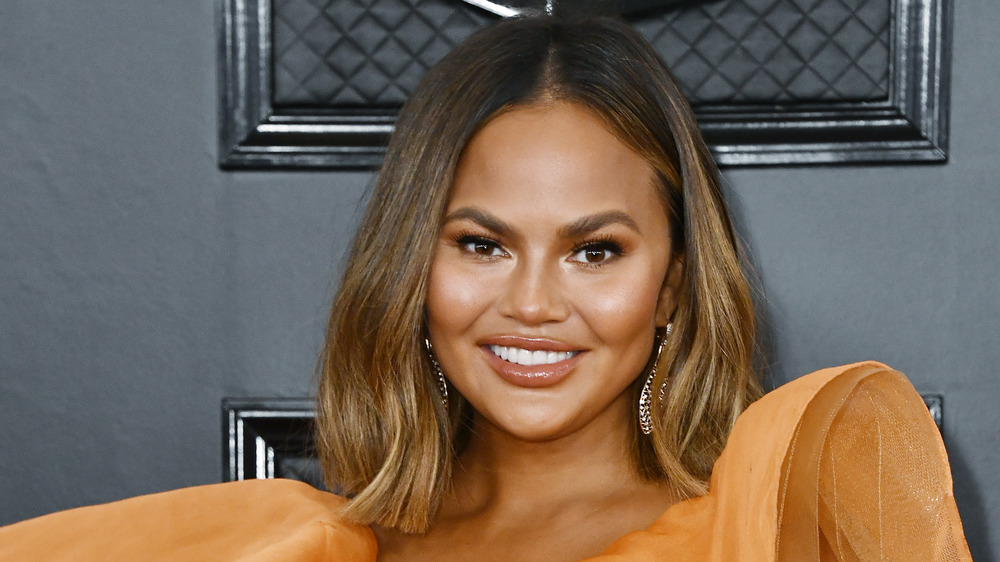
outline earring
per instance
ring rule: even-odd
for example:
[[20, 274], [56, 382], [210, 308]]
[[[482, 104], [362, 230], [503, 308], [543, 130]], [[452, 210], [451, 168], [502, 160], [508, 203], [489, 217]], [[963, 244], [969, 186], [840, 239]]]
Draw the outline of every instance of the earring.
[[428, 338], [425, 337], [424, 340], [427, 353], [437, 376], [438, 389], [442, 397], [442, 403], [447, 414], [449, 408], [448, 393], [446, 381], [440, 366], [433, 353], [432, 347]]
[[[652, 384], [657, 372], [656, 368], [663, 350], [666, 339], [672, 331], [672, 323], [668, 323], [663, 336], [660, 340], [652, 368], [643, 386], [639, 400], [639, 417], [640, 429], [644, 435], [649, 435], [652, 430], [652, 418], [651, 414], [652, 396]], [[666, 387], [666, 380], [660, 386], [658, 397], [659, 401], [663, 399]]]

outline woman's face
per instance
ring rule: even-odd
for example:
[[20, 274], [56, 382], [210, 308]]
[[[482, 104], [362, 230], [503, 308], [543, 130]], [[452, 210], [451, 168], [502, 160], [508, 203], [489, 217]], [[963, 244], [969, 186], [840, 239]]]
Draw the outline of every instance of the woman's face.
[[600, 419], [612, 424], [627, 423], [631, 410], [627, 389], [651, 357], [656, 327], [665, 325], [674, 308], [681, 264], [671, 257], [670, 224], [657, 190], [653, 167], [605, 128], [593, 113], [579, 105], [561, 102], [515, 108], [494, 118], [471, 139], [459, 163], [431, 269], [427, 307], [430, 337], [444, 374], [478, 412], [475, 424], [485, 423], [522, 440], [542, 441], [569, 435]]

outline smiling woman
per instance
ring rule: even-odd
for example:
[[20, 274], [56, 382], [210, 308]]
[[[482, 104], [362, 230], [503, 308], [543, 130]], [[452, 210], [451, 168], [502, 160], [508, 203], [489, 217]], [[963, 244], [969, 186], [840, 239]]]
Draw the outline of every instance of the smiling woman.
[[[448, 559], [575, 560], [605, 551], [637, 556], [666, 554], [683, 559], [775, 558], [782, 543], [784, 556], [799, 560], [864, 551], [867, 544], [838, 525], [853, 518], [833, 508], [838, 524], [823, 526], [817, 517], [798, 518], [830, 539], [809, 544], [781, 537], [783, 505], [796, 514], [800, 495], [778, 495], [787, 481], [772, 471], [791, 459], [793, 441], [805, 452], [814, 437], [792, 433], [806, 418], [831, 419], [846, 402], [805, 414], [804, 407], [835, 373], [814, 377], [770, 396], [770, 403], [791, 405], [781, 425], [754, 424], [730, 450], [750, 441], [760, 449], [725, 463], [720, 457], [738, 417], [761, 394], [753, 366], [754, 318], [752, 301], [714, 166], [683, 95], [648, 45], [622, 21], [539, 18], [510, 19], [471, 37], [430, 71], [401, 113], [331, 315], [320, 384], [320, 448], [329, 483], [352, 498], [341, 511], [345, 519], [372, 526], [382, 560]], [[948, 540], [909, 553], [963, 552], [964, 547], [944, 463], [933, 520]], [[685, 527], [693, 531], [661, 541], [618, 538], [646, 528], [665, 536]], [[838, 498], [879, 496], [864, 486], [839, 491]], [[902, 553], [879, 535], [880, 554]], [[741, 539], [751, 521], [762, 523], [752, 539]], [[911, 548], [917, 535], [902, 534], [898, 540]], [[735, 481], [717, 490], [715, 482], [735, 475]], [[741, 500], [716, 503], [735, 491]], [[668, 533], [656, 524], [668, 520], [674, 522]], [[751, 487], [749, 478], [771, 476]]]
[[[551, 446], [557, 458], [563, 441], [574, 441], [579, 451], [610, 454], [592, 439], [598, 437], [617, 452], [602, 474], [572, 480], [581, 488], [620, 494], [619, 510], [606, 512], [603, 542], [650, 521], [672, 501], [701, 493], [734, 419], [760, 393], [751, 362], [754, 337], [753, 308], [713, 164], [685, 99], [649, 46], [628, 25], [608, 19], [564, 23], [550, 17], [506, 21], [473, 37], [432, 69], [402, 112], [333, 309], [320, 391], [320, 441], [329, 480], [353, 496], [347, 516], [408, 532], [439, 528], [432, 521], [468, 472], [453, 470], [475, 464], [476, 452], [496, 446], [489, 436]], [[651, 436], [640, 438], [639, 395], [648, 375], [664, 398], [650, 402]], [[439, 407], [432, 358], [453, 390], [448, 412]], [[536, 352], [571, 354], [555, 364], [533, 365]], [[569, 535], [566, 541], [598, 550], [596, 542]], [[539, 489], [574, 496], [568, 489], [538, 483]], [[531, 449], [541, 465], [552, 465], [537, 445]], [[650, 498], [647, 510], [640, 509], [635, 497]], [[581, 454], [570, 465], [593, 465]], [[359, 455], [356, 443], [377, 444]], [[429, 357], [424, 338], [432, 343], [436, 358]], [[664, 340], [667, 324], [673, 324], [673, 336]]]
[[0, 559], [36, 559], [42, 544], [59, 559], [424, 560], [637, 560], [969, 560], [942, 443], [922, 401], [902, 375], [874, 362], [815, 372], [761, 398], [753, 364], [754, 308], [713, 163], [683, 96], [649, 46], [625, 22], [534, 17], [509, 20], [471, 37], [429, 72], [401, 113], [334, 303], [322, 357], [317, 438], [327, 482], [347, 499], [288, 483], [241, 483], [186, 490], [53, 515], [0, 530]]
[[[491, 120], [470, 140], [458, 165], [430, 274], [427, 301], [427, 328], [442, 370], [471, 408], [472, 438], [459, 457], [462, 467], [455, 475], [441, 511], [477, 537], [486, 532], [472, 530], [484, 509], [493, 505], [496, 495], [528, 493], [535, 498], [571, 498], [589, 517], [573, 525], [574, 532], [554, 540], [546, 530], [524, 554], [581, 555], [598, 552], [623, 533], [650, 525], [677, 497], [668, 485], [641, 479], [624, 446], [635, 429], [633, 386], [650, 359], [657, 330], [664, 331], [674, 310], [683, 266], [679, 255], [673, 255], [668, 215], [652, 166], [613, 135], [591, 111], [571, 101], [543, 100], [510, 109]], [[526, 527], [541, 530], [552, 514], [538, 511], [539, 503], [516, 517]], [[508, 474], [516, 465], [522, 474], [515, 482], [499, 482], [482, 490], [483, 476]], [[436, 528], [421, 542], [420, 551], [427, 553], [431, 537], [442, 533]], [[570, 511], [558, 501], [564, 519]], [[590, 513], [602, 505], [603, 517]]]

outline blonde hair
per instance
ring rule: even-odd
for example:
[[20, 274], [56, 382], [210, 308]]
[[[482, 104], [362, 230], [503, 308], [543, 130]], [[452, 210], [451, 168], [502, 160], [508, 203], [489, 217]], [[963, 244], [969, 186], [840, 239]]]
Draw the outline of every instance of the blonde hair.
[[[674, 329], [659, 362], [654, 389], [667, 380], [670, 389], [663, 401], [653, 401], [654, 430], [650, 437], [641, 436], [636, 422], [631, 447], [638, 472], [646, 478], [666, 482], [684, 497], [703, 493], [712, 467], [738, 414], [761, 393], [753, 368], [755, 331], [753, 303], [741, 265], [738, 247], [719, 187], [717, 170], [699, 132], [688, 102], [648, 43], [623, 21], [603, 18], [569, 21], [547, 16], [507, 19], [470, 37], [429, 71], [401, 112], [333, 305], [321, 359], [318, 404], [317, 445], [328, 485], [352, 498], [342, 514], [350, 520], [416, 532], [426, 531], [450, 482], [453, 462], [468, 435], [469, 405], [452, 389], [450, 412], [441, 405], [435, 374], [423, 344], [428, 273], [455, 169], [467, 141], [491, 118], [510, 107], [552, 100], [575, 102], [593, 111], [619, 137], [657, 170], [663, 201], [672, 221], [675, 254], [683, 257], [685, 277], [673, 319]], [[639, 376], [631, 389], [636, 399], [645, 377]]]

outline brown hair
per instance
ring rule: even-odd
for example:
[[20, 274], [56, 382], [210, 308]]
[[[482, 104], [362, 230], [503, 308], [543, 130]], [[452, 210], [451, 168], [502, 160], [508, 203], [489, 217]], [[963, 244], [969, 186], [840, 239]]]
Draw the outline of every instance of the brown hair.
[[[434, 372], [423, 345], [428, 274], [455, 169], [466, 142], [491, 118], [509, 107], [555, 100], [577, 103], [592, 110], [616, 136], [643, 156], [658, 173], [663, 201], [674, 227], [675, 253], [684, 259], [684, 280], [673, 319], [674, 330], [662, 354], [653, 388], [669, 380], [669, 391], [663, 401], [654, 401], [652, 436], [641, 436], [636, 422], [632, 448], [639, 473], [649, 479], [665, 481], [684, 497], [704, 493], [710, 471], [738, 414], [761, 393], [753, 368], [755, 322], [749, 287], [741, 267], [738, 247], [719, 187], [717, 171], [684, 96], [648, 43], [623, 21], [604, 18], [570, 21], [548, 16], [507, 19], [470, 37], [427, 73], [400, 114], [332, 309], [320, 366], [318, 446], [328, 485], [352, 498], [343, 512], [348, 519], [416, 532], [426, 530], [450, 481], [453, 461], [467, 431], [468, 404], [452, 390], [450, 413], [441, 406]], [[639, 376], [631, 389], [637, 399], [644, 377]]]

